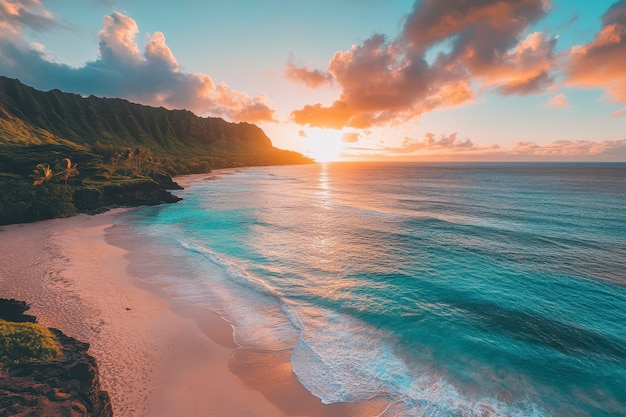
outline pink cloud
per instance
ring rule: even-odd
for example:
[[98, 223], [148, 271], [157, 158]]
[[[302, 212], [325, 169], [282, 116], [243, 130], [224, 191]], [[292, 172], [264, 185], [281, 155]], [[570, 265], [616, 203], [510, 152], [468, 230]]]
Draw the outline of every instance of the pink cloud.
[[546, 104], [545, 102], [545, 107], [548, 108], [554, 109], [563, 108], [567, 108], [571, 107], [569, 101], [568, 103], [567, 97], [564, 93], [560, 93], [550, 98]]
[[160, 32], [157, 32], [150, 37], [145, 47], [144, 55], [147, 62], [148, 62], [152, 65], [160, 66], [167, 70], [174, 72], [179, 72], [180, 68], [176, 59], [170, 49], [166, 44], [164, 35]]
[[557, 140], [544, 145], [528, 141], [517, 142], [512, 148], [504, 148], [498, 145], [492, 145], [486, 146], [474, 143], [470, 138], [459, 139], [457, 133], [436, 135], [429, 132], [420, 140], [406, 137], [400, 145], [396, 147], [385, 146], [382, 142], [375, 148], [352, 148], [353, 151], [361, 151], [370, 156], [382, 153], [388, 157], [405, 159], [426, 157], [444, 160], [490, 160], [513, 161], [538, 160], [557, 161], [608, 160], [623, 161], [626, 157], [626, 139], [620, 140], [606, 140], [597, 142], [585, 140]]
[[399, 147], [384, 147], [384, 151], [395, 153], [407, 153], [424, 152], [449, 153], [465, 152], [484, 150], [484, 148], [477, 146], [468, 138], [462, 140], [457, 138], [457, 131], [447, 135], [441, 135], [438, 137], [433, 133], [429, 132], [424, 135], [423, 140], [417, 140], [407, 137], [403, 141]]
[[[529, 25], [544, 15], [547, 7], [544, 0], [485, 0], [470, 2], [463, 0], [426, 0], [415, 4], [405, 23], [402, 36], [391, 42], [381, 35], [375, 35], [346, 51], [339, 51], [332, 57], [327, 72], [341, 88], [340, 96], [331, 104], [309, 104], [291, 113], [294, 122], [304, 125], [335, 128], [350, 127], [361, 128], [402, 123], [433, 110], [461, 105], [474, 99], [472, 83], [478, 82], [482, 88], [488, 88], [504, 94], [527, 94], [540, 91], [552, 83], [553, 52], [557, 39], [548, 39], [541, 32], [524, 35]], [[445, 42], [450, 45], [449, 51], [442, 51], [429, 63], [425, 54], [434, 46]], [[306, 74], [312, 73], [305, 67], [297, 67]]]
[[615, 112], [610, 116], [612, 117], [626, 117], [626, 107], [624, 107], [619, 110]]
[[297, 82], [301, 82], [311, 88], [318, 88], [328, 84], [332, 84], [333, 80], [331, 75], [326, 72], [318, 70], [313, 70], [309, 69], [304, 66], [299, 66], [295, 64], [293, 58], [290, 58], [285, 69], [285, 74], [287, 78]]
[[577, 86], [591, 88], [602, 88], [613, 101], [620, 103], [626, 102], [626, 1], [621, 0], [613, 4], [602, 17], [602, 28], [593, 41], [588, 44], [576, 46], [572, 48], [569, 55], [567, 84]]
[[26, 45], [22, 31], [26, 25], [42, 26], [44, 21], [51, 26], [55, 19], [35, 0], [16, 2], [9, 0], [0, 0], [0, 28], [8, 29], [0, 33], [0, 73], [15, 77], [38, 88], [57, 88], [67, 91], [111, 97], [121, 97], [147, 105], [190, 110], [197, 114], [223, 117], [235, 121], [259, 122], [266, 121], [277, 121], [276, 112], [269, 106], [267, 97], [260, 95], [252, 97], [242, 91], [232, 90], [226, 83], [214, 83], [210, 76], [205, 74], [184, 72], [167, 44], [163, 33], [157, 32], [149, 36], [143, 51], [137, 46], [136, 39], [139, 29], [134, 19], [118, 12], [104, 17], [103, 29], [98, 33], [99, 41], [98, 47], [99, 58], [76, 69], [51, 61], [41, 46]]
[[404, 35], [414, 50], [423, 53], [433, 45], [446, 41], [451, 43], [451, 51], [447, 54], [439, 54], [446, 65], [461, 65], [474, 77], [480, 80], [485, 86], [495, 88], [503, 94], [525, 94], [535, 92], [543, 88], [551, 82], [549, 71], [556, 39], [546, 39], [542, 33], [532, 33], [521, 39], [529, 25], [544, 15], [548, 9], [545, 0], [514, 0], [506, 1], [492, 0], [470, 1], [456, 0], [443, 2], [438, 0], [426, 0], [416, 4], [405, 25]]
[[519, 154], [537, 156], [592, 156], [605, 155], [616, 156], [621, 155], [622, 157], [626, 156], [626, 139], [622, 140], [608, 140], [597, 142], [582, 140], [558, 140], [542, 146], [532, 142], [519, 142], [508, 152], [514, 154]]
[[101, 60], [105, 62], [125, 64], [128, 65], [140, 65], [144, 59], [136, 43], [135, 39], [139, 31], [137, 24], [134, 20], [118, 12], [115, 12], [110, 15], [103, 18], [104, 26], [98, 35], [99, 39], [99, 52]]
[[26, 27], [33, 30], [40, 31], [56, 25], [58, 25], [53, 15], [43, 7], [40, 0], [0, 0], [0, 38], [7, 39], [11, 39], [21, 44], [25, 43], [22, 38], [23, 28]]

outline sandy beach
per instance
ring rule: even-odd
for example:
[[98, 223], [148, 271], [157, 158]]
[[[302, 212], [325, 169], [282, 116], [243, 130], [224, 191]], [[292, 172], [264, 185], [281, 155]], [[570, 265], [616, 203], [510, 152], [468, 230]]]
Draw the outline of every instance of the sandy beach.
[[131, 276], [127, 270], [133, 252], [106, 243], [106, 234], [121, 209], [94, 216], [80, 215], [70, 218], [0, 227], [0, 297], [23, 299], [31, 305], [31, 311], [43, 325], [59, 328], [67, 334], [91, 344], [90, 353], [98, 360], [103, 388], [111, 394], [114, 414], [119, 417], [214, 416], [374, 416], [382, 413], [386, 406], [384, 402], [375, 401], [361, 405], [324, 405], [301, 385], [292, 373], [288, 354], [252, 351], [236, 347], [233, 341], [231, 326], [212, 311], [183, 303], [142, 279], [141, 271]]

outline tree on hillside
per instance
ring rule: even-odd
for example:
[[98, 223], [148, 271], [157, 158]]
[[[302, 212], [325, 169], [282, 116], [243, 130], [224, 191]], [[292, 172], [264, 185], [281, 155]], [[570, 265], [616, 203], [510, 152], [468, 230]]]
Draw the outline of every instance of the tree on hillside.
[[131, 148], [125, 148], [120, 151], [120, 156], [124, 161], [124, 176], [126, 176], [129, 168], [130, 168], [135, 155], [135, 150]]
[[153, 160], [153, 154], [151, 150], [145, 147], [137, 147], [134, 151], [135, 158], [136, 164], [136, 174], [143, 175], [145, 171], [149, 171], [151, 163]]
[[52, 170], [48, 164], [39, 163], [41, 164], [37, 164], [31, 176], [34, 180], [33, 185], [41, 185], [47, 182], [53, 178], [54, 174]]
[[56, 169], [59, 170], [55, 175], [59, 178], [65, 182], [64, 189], [66, 189], [67, 183], [69, 178], [78, 174], [79, 172], [77, 168], [76, 164], [72, 163], [69, 158], [64, 158], [56, 164]]

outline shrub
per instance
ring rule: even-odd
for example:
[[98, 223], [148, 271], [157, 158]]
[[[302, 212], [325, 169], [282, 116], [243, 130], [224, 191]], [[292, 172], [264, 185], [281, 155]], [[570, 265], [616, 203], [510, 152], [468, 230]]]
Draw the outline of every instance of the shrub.
[[66, 217], [75, 213], [76, 209], [72, 202], [72, 186], [66, 190], [61, 184], [49, 184], [33, 186], [31, 180], [24, 180], [0, 177], [0, 224], [6, 224], [28, 222], [59, 217]]
[[22, 322], [19, 323], [0, 320], [0, 366], [14, 365], [25, 362], [36, 361], [48, 361], [54, 359], [60, 352], [59, 346], [51, 332], [46, 328], [38, 324]]

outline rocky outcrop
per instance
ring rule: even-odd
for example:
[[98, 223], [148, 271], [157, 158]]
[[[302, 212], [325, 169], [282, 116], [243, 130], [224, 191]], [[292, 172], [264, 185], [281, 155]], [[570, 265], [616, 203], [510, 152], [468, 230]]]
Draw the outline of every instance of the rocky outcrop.
[[[67, 336], [57, 329], [50, 329], [56, 338], [61, 349], [61, 353], [56, 359], [46, 362], [33, 362], [7, 366], [0, 371], [0, 417], [54, 417], [61, 416], [76, 417], [80, 416], [103, 417], [113, 417], [109, 394], [101, 389], [96, 361], [87, 352], [90, 345]], [[4, 302], [0, 318], [15, 316], [15, 310], [6, 307], [11, 304]], [[19, 308], [25, 305], [11, 300]], [[9, 316], [5, 314], [9, 310]]]
[[0, 299], [0, 319], [7, 321], [14, 322], [29, 322], [33, 323], [36, 322], [36, 317], [31, 315], [23, 314], [30, 308], [26, 302], [13, 299]]
[[[83, 212], [91, 214], [102, 212], [103, 208], [112, 207], [132, 207], [146, 205], [156, 205], [166, 203], [176, 203], [182, 199], [174, 195], [165, 189], [165, 187], [152, 179], [146, 178], [138, 178], [125, 181], [112, 181], [109, 183], [104, 183], [98, 188], [92, 187], [79, 189], [74, 192], [73, 199], [74, 204], [79, 212]], [[171, 190], [177, 184], [172, 181]]]
[[174, 181], [173, 180], [171, 176], [167, 174], [158, 174], [153, 177], [153, 179], [157, 182], [158, 182], [163, 189], [168, 190], [181, 190], [184, 188]]

